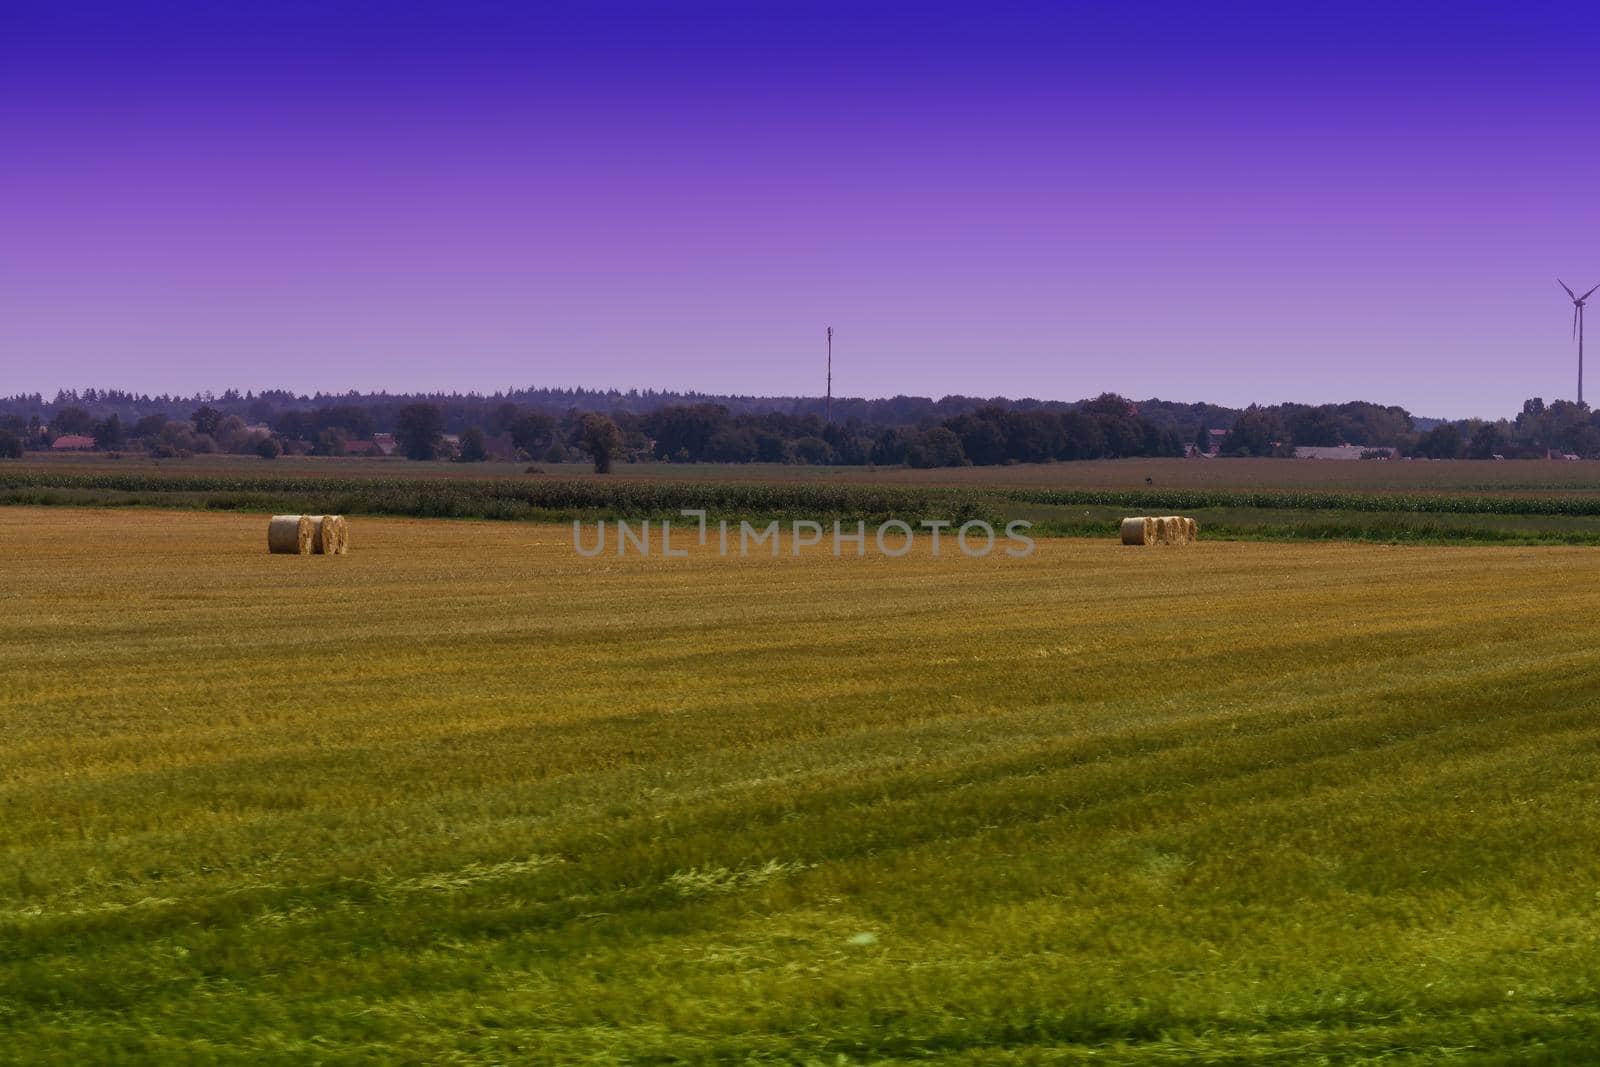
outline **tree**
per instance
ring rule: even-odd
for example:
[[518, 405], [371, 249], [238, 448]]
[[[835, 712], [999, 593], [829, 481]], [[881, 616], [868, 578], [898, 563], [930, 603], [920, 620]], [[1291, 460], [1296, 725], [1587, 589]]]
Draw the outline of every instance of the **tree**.
[[1286, 416], [1286, 424], [1293, 444], [1297, 446], [1336, 446], [1342, 443], [1341, 439], [1342, 427], [1337, 413], [1331, 406], [1303, 407], [1295, 404]]
[[1106, 453], [1106, 439], [1100, 423], [1095, 417], [1079, 412], [1067, 412], [1061, 418], [1062, 439], [1061, 447], [1057, 454], [1057, 458], [1068, 460], [1081, 460], [1099, 458]]
[[465, 429], [460, 436], [460, 449], [458, 459], [462, 462], [483, 462], [489, 458], [485, 443], [485, 438], [483, 430], [475, 425]]
[[1253, 405], [1242, 412], [1221, 443], [1220, 450], [1224, 455], [1237, 456], [1270, 456], [1279, 454], [1287, 443], [1288, 437], [1285, 427], [1275, 412]]
[[405, 406], [398, 413], [396, 425], [397, 440], [406, 457], [413, 460], [432, 460], [437, 456], [443, 443], [443, 422], [439, 407], [428, 403], [418, 403]]
[[1064, 422], [1060, 415], [1045, 411], [1009, 412], [1003, 418], [1005, 441], [1002, 456], [997, 459], [991, 454], [983, 459], [968, 450], [966, 439], [962, 441], [965, 458], [976, 464], [1004, 462], [1010, 460], [1021, 462], [1043, 462], [1058, 458], [1067, 448]]
[[[1148, 447], [1146, 443], [1149, 420], [1139, 417], [1137, 405], [1118, 394], [1104, 393], [1094, 399], [1083, 403], [1081, 410], [1098, 428], [1100, 440], [1099, 454], [1114, 458], [1146, 454]], [[1065, 419], [1062, 426], [1065, 433]], [[1089, 458], [1078, 456], [1072, 458]]]
[[610, 418], [596, 413], [588, 413], [580, 418], [578, 428], [578, 446], [593, 458], [595, 472], [602, 474], [610, 473], [614, 455], [621, 447], [622, 439], [620, 430]]
[[281, 437], [303, 440], [313, 439], [316, 432], [316, 425], [311, 412], [298, 410], [285, 410], [275, 414], [270, 424], [272, 430]]
[[1416, 449], [1417, 453], [1430, 459], [1455, 459], [1462, 451], [1462, 438], [1459, 430], [1453, 423], [1442, 423], [1421, 436]]
[[1588, 406], [1562, 400], [1551, 402], [1546, 410], [1545, 421], [1550, 443], [1564, 452], [1587, 456], [1593, 455], [1600, 447], [1597, 443], [1597, 436], [1591, 423], [1591, 412]]
[[1090, 414], [1117, 417], [1130, 417], [1136, 414], [1136, 405], [1118, 394], [1112, 393], [1102, 393], [1098, 397], [1083, 404], [1083, 410]]
[[[945, 426], [959, 437], [965, 455], [976, 465], [992, 465], [1004, 463], [1008, 453], [1007, 414], [1003, 409], [987, 406], [972, 413], [960, 415], [945, 421]], [[1020, 435], [1012, 433], [1013, 438]]]
[[781, 434], [766, 430], [758, 430], [755, 435], [756, 461], [766, 463], [783, 463], [787, 455], [787, 444]]
[[255, 446], [255, 452], [261, 459], [274, 460], [281, 455], [282, 448], [272, 436], [262, 436]]
[[8, 430], [0, 430], [0, 458], [20, 459], [23, 454], [23, 444], [21, 438], [13, 432]]
[[244, 454], [254, 451], [254, 437], [246, 428], [242, 419], [236, 415], [227, 415], [218, 421], [217, 426], [212, 435], [221, 451], [234, 454]]
[[78, 406], [68, 406], [57, 411], [52, 418], [50, 424], [52, 433], [57, 436], [68, 435], [89, 435], [93, 429], [93, 418], [87, 410]]
[[512, 419], [508, 427], [515, 447], [533, 454], [539, 449], [546, 447], [554, 441], [555, 421], [551, 416], [529, 412], [518, 415]]
[[[796, 462], [811, 465], [826, 465], [834, 461], [834, 451], [827, 441], [817, 436], [805, 436], [793, 441], [793, 454]], [[959, 441], [951, 430], [942, 430], [955, 440], [959, 449]]]
[[1382, 406], [1367, 402], [1356, 401], [1338, 405], [1334, 409], [1339, 416], [1340, 436], [1345, 443], [1375, 447], [1397, 447], [1406, 442], [1413, 431], [1413, 419], [1405, 409], [1397, 406]]
[[196, 433], [209, 436], [214, 436], [222, 418], [222, 413], [207, 405], [203, 405], [191, 415], [190, 420], [194, 427]]
[[375, 429], [375, 421], [370, 411], [365, 407], [358, 405], [340, 405], [329, 408], [321, 408], [312, 413], [313, 419], [318, 428], [336, 428], [345, 432], [347, 439], [370, 439]]
[[712, 437], [707, 447], [705, 458], [714, 462], [744, 463], [752, 461], [758, 452], [754, 430], [730, 425], [718, 430]]
[[93, 434], [97, 448], [103, 451], [112, 451], [122, 449], [126, 444], [126, 436], [119, 416], [114, 413], [101, 422], [95, 425]]
[[655, 452], [658, 457], [676, 460], [681, 458], [690, 462], [698, 462], [705, 458], [712, 436], [727, 422], [728, 410], [720, 405], [699, 404], [690, 406], [671, 406], [661, 408], [647, 416], [642, 423], [645, 433], [656, 440]]
[[1198, 454], [1205, 454], [1209, 452], [1210, 448], [1210, 434], [1208, 428], [1203, 422], [1198, 430], [1194, 439], [1194, 445]]
[[943, 426], [937, 426], [918, 435], [912, 442], [906, 452], [906, 462], [913, 467], [923, 468], [960, 466], [966, 463], [960, 439], [952, 430]]
[[514, 404], [507, 402], [497, 406], [488, 421], [488, 428], [491, 433], [497, 435], [511, 431], [520, 416], [520, 409]]
[[344, 430], [337, 427], [330, 427], [323, 430], [317, 435], [317, 439], [312, 451], [314, 455], [336, 457], [345, 455], [348, 438]]
[[1474, 432], [1468, 446], [1468, 454], [1473, 459], [1489, 459], [1496, 455], [1504, 454], [1511, 442], [1502, 423], [1483, 423]]

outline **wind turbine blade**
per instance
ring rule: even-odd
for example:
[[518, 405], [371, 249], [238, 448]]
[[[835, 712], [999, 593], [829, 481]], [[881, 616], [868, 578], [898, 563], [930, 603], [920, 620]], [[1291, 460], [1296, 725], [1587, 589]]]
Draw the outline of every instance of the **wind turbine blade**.
[[1600, 285], [1597, 285], [1577, 299], [1581, 300], [1585, 300], [1597, 290], [1600, 290]]
[[1572, 289], [1564, 284], [1565, 283], [1558, 278], [1558, 283], [1568, 294], [1571, 298], [1575, 300], [1577, 299], [1576, 295]]

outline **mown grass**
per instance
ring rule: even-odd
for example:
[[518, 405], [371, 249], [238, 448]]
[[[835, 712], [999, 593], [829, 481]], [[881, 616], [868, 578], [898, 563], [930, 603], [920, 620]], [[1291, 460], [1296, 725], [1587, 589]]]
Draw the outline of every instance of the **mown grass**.
[[1046, 539], [1029, 559], [928, 558], [579, 559], [565, 530], [528, 524], [363, 520], [348, 558], [266, 556], [260, 516], [13, 508], [0, 513], [0, 1047], [11, 1062], [603, 1062], [1589, 1063], [1600, 1053], [1600, 902], [1596, 589], [1591, 550], [1208, 543], [1171, 551]]

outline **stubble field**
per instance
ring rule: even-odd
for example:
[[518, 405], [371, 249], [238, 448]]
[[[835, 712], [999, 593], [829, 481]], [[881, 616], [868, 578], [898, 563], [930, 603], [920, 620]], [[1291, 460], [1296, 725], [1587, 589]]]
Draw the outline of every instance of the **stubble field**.
[[838, 558], [814, 548], [798, 559], [580, 559], [566, 527], [363, 518], [347, 558], [267, 556], [261, 515], [4, 507], [0, 528], [0, 1059], [22, 1062], [1065, 1062], [1132, 1063], [1360, 1062], [1587, 1063], [1600, 1054], [1600, 692], [1595, 549], [1227, 543], [1142, 551], [1099, 541], [1042, 538], [1031, 558]]

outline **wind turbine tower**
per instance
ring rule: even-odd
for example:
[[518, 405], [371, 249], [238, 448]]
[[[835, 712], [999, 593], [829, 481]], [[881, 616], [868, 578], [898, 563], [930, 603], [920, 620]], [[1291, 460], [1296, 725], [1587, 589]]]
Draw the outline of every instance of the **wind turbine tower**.
[[1584, 402], [1584, 301], [1593, 296], [1595, 290], [1600, 290], [1600, 284], [1580, 296], [1572, 291], [1570, 286], [1558, 278], [1554, 281], [1563, 288], [1573, 301], [1573, 336], [1578, 339], [1578, 403]]

